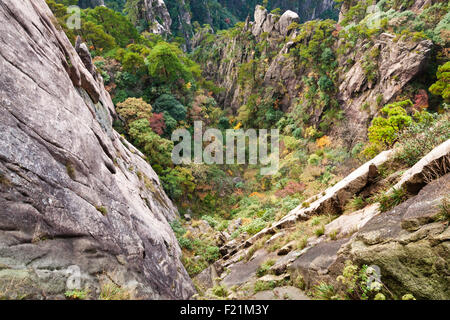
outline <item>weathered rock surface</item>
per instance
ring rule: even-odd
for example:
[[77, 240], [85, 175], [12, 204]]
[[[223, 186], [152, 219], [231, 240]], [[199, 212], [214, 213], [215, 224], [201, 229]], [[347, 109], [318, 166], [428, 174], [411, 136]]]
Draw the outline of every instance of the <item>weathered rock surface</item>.
[[283, 287], [278, 287], [273, 290], [261, 291], [250, 297], [249, 300], [288, 300], [305, 301], [310, 300], [301, 290], [295, 287], [289, 286]]
[[[354, 135], [360, 135], [365, 132], [368, 121], [372, 115], [376, 112], [377, 102], [377, 97], [383, 97], [382, 103], [386, 103], [392, 99], [412, 79], [423, 70], [432, 49], [433, 44], [431, 40], [416, 41], [394, 41], [395, 36], [387, 33], [382, 33], [370, 48], [371, 52], [377, 51], [379, 55], [370, 58], [376, 67], [375, 73], [377, 78], [373, 83], [368, 80], [368, 75], [363, 66], [364, 60], [364, 56], [368, 54], [364, 49], [365, 43], [360, 43], [356, 49], [348, 55], [345, 55], [345, 59], [350, 59], [357, 62], [343, 75], [339, 86], [340, 100], [342, 101], [348, 123], [352, 125], [352, 130]], [[360, 107], [365, 104], [375, 109], [367, 112], [362, 111]], [[346, 66], [346, 62], [342, 59], [341, 65]]]
[[287, 35], [289, 30], [288, 29], [288, 28], [291, 24], [295, 22], [299, 23], [300, 21], [298, 14], [292, 11], [288, 10], [289, 11], [284, 12], [280, 18], [279, 23], [280, 33], [283, 35]]
[[269, 254], [266, 250], [262, 249], [257, 251], [249, 261], [244, 260], [230, 266], [229, 269], [229, 273], [223, 277], [223, 279], [221, 283], [229, 287], [236, 285], [241, 285], [247, 282], [256, 276], [256, 272], [261, 264], [275, 255], [273, 253]]
[[345, 214], [334, 220], [325, 227], [325, 235], [330, 236], [337, 238], [344, 238], [348, 237], [357, 232], [369, 221], [375, 216], [379, 213], [379, 205], [380, 204], [376, 203], [363, 209], [349, 214]]
[[348, 239], [335, 240], [337, 241], [322, 242], [306, 250], [290, 265], [289, 270], [293, 278], [297, 277], [300, 274], [308, 288], [322, 281], [332, 282], [333, 276], [339, 274], [342, 268], [337, 264], [338, 256], [338, 252], [342, 245], [348, 242]]
[[172, 19], [166, 6], [165, 2], [162, 0], [144, 0], [143, 7], [145, 14], [146, 19], [149, 24], [150, 30], [152, 33], [161, 34], [166, 34], [170, 33], [170, 28], [172, 23]]
[[440, 216], [442, 209], [442, 198], [450, 196], [450, 175], [447, 174], [423, 188], [418, 195], [412, 198], [390, 211], [379, 215], [370, 220], [345, 247], [340, 254], [343, 258], [352, 260], [359, 264], [376, 265], [381, 269], [382, 281], [392, 290], [403, 294], [412, 293], [416, 298], [429, 299], [450, 299], [450, 236], [449, 221]]
[[400, 180], [393, 188], [394, 189], [406, 188], [407, 191], [414, 194], [430, 181], [449, 172], [450, 172], [450, 140], [446, 141], [434, 149], [409, 170], [403, 174]]
[[114, 107], [100, 77], [94, 78], [92, 71], [87, 69], [65, 35], [52, 24], [54, 19], [44, 0], [3, 0], [0, 4], [0, 127], [1, 133], [0, 145], [0, 286], [16, 281], [25, 285], [21, 294], [34, 299], [63, 297], [65, 290], [89, 288], [95, 298], [99, 291], [99, 277], [108, 278], [117, 284], [134, 290], [139, 297], [155, 299], [175, 299], [188, 298], [194, 294], [194, 288], [180, 260], [181, 251], [168, 222], [176, 218], [177, 211], [163, 191], [157, 175], [143, 159], [142, 155], [112, 129], [112, 118]]

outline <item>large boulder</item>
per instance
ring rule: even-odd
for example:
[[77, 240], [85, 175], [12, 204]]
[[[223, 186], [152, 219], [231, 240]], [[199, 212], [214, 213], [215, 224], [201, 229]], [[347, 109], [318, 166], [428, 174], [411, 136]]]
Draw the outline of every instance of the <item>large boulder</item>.
[[267, 18], [268, 14], [267, 10], [262, 6], [258, 5], [257, 5], [255, 9], [254, 16], [254, 21], [252, 29], [252, 32], [254, 36], [259, 36], [263, 31], [263, 26]]
[[434, 149], [423, 158], [415, 165], [403, 174], [400, 180], [391, 190], [404, 188], [411, 193], [416, 193], [431, 180], [450, 172], [450, 139], [449, 139]]
[[450, 237], [449, 220], [443, 214], [443, 200], [450, 195], [450, 175], [447, 174], [423, 188], [418, 195], [389, 211], [381, 214], [370, 220], [342, 250], [339, 254], [345, 259], [349, 259], [359, 264], [375, 265], [381, 269], [381, 281], [392, 291], [401, 295], [411, 293], [417, 298], [428, 299], [450, 299]]
[[280, 32], [281, 34], [286, 36], [288, 33], [288, 29], [291, 24], [295, 22], [299, 23], [300, 21], [298, 14], [292, 11], [288, 10], [280, 17], [279, 22], [280, 28]]
[[[55, 27], [51, 21], [56, 21], [44, 0], [2, 0], [0, 8], [0, 129], [2, 133], [0, 139], [0, 289], [12, 283], [24, 286], [20, 293], [28, 298], [63, 298], [66, 290], [89, 289], [93, 298], [97, 298], [103, 282], [107, 280], [135, 292], [138, 297], [154, 299], [187, 299], [196, 292], [188, 275], [180, 261], [181, 250], [168, 222], [177, 218], [177, 211], [163, 190], [157, 175], [139, 152], [112, 129], [114, 106], [99, 76], [95, 78], [91, 70], [87, 70], [85, 64], [89, 65], [89, 57], [80, 58], [64, 33]], [[80, 46], [80, 53], [86, 51]]]

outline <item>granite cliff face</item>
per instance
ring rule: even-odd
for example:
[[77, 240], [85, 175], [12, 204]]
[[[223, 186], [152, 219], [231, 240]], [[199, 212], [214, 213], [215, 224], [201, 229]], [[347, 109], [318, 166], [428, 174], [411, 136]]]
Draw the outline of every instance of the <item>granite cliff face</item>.
[[189, 298], [194, 292], [194, 288], [180, 260], [180, 248], [168, 222], [177, 217], [177, 211], [163, 191], [158, 177], [139, 152], [113, 130], [111, 121], [115, 115], [114, 107], [91, 60], [86, 46], [78, 40], [76, 52], [64, 33], [54, 25], [55, 20], [44, 0], [4, 0], [0, 4], [0, 128], [2, 134], [0, 140], [0, 285], [14, 284], [16, 291], [28, 298], [40, 299], [64, 297], [64, 291], [76, 289], [88, 289], [95, 298], [105, 283], [112, 283], [135, 293], [137, 297], [155, 299], [174, 299]]
[[165, 3], [161, 0], [144, 0], [143, 7], [145, 18], [149, 24], [150, 31], [157, 34], [165, 34], [170, 33], [170, 28], [172, 24], [172, 20]]

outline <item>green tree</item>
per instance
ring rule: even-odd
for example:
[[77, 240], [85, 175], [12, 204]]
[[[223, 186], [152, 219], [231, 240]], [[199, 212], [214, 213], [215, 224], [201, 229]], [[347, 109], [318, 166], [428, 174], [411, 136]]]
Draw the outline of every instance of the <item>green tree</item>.
[[429, 89], [429, 91], [433, 94], [438, 96], [442, 96], [442, 97], [446, 103], [450, 103], [450, 61], [448, 62], [447, 62], [443, 65], [439, 67], [437, 73], [437, 77], [438, 81], [432, 85]]
[[179, 57], [183, 55], [181, 50], [175, 46], [164, 42], [156, 45], [151, 52], [147, 59], [149, 65], [148, 67], [150, 76], [157, 82], [160, 84], [166, 84], [172, 86], [182, 79], [186, 83], [193, 80], [192, 74], [188, 68]]
[[172, 169], [171, 168], [164, 170], [161, 179], [164, 187], [169, 196], [173, 199], [178, 201], [184, 198], [188, 195], [193, 193], [196, 187], [195, 180], [190, 169], [183, 167], [178, 167], [178, 166]]
[[102, 27], [92, 22], [89, 21], [82, 23], [82, 27], [79, 33], [82, 37], [88, 44], [93, 46], [93, 49], [97, 51], [101, 49], [104, 51], [109, 51], [117, 46], [114, 38], [110, 35], [105, 32]]
[[130, 73], [135, 74], [141, 72], [145, 67], [145, 61], [143, 57], [137, 53], [133, 52], [126, 52], [122, 60], [122, 66], [124, 70]]
[[154, 109], [156, 113], [161, 113], [166, 112], [173, 118], [178, 121], [186, 120], [187, 108], [180, 103], [175, 97], [169, 94], [162, 94], [154, 103]]
[[128, 98], [123, 102], [117, 104], [116, 109], [117, 113], [123, 118], [127, 125], [130, 125], [130, 123], [140, 119], [150, 119], [152, 116], [152, 106], [148, 104], [141, 98]]
[[140, 119], [133, 122], [129, 125], [130, 128], [128, 132], [135, 145], [147, 156], [150, 163], [159, 174], [161, 174], [157, 168], [167, 168], [172, 163], [171, 158], [171, 154], [174, 146], [173, 142], [163, 138], [151, 130], [149, 119]]
[[87, 20], [103, 27], [104, 32], [112, 36], [120, 47], [124, 47], [133, 42], [138, 41], [139, 35], [135, 27], [126, 17], [119, 13], [111, 9], [101, 6], [91, 9], [87, 9]]
[[399, 132], [400, 133], [413, 123], [412, 117], [408, 116], [405, 108], [414, 106], [410, 100], [407, 100], [387, 105], [381, 109], [381, 113], [387, 117], [377, 117], [373, 119], [371, 127], [369, 129], [369, 141], [374, 144], [380, 144], [386, 147], [391, 147], [397, 140]]

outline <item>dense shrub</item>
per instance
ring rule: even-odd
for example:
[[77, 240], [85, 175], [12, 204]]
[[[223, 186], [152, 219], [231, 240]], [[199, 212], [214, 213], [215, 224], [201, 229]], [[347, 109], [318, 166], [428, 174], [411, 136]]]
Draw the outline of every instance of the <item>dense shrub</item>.
[[369, 141], [374, 144], [380, 144], [387, 147], [392, 146], [397, 140], [399, 133], [412, 124], [412, 118], [407, 115], [405, 108], [411, 107], [414, 104], [409, 100], [407, 100], [387, 105], [381, 109], [381, 113], [387, 117], [377, 117], [372, 121], [372, 125], [369, 129]]
[[180, 103], [174, 96], [167, 94], [163, 94], [155, 101], [153, 105], [155, 112], [162, 113], [166, 112], [174, 119], [178, 121], [186, 120], [187, 108]]
[[450, 61], [443, 65], [438, 68], [437, 77], [438, 81], [431, 86], [429, 90], [432, 94], [437, 95], [442, 97], [446, 103], [450, 103]]

